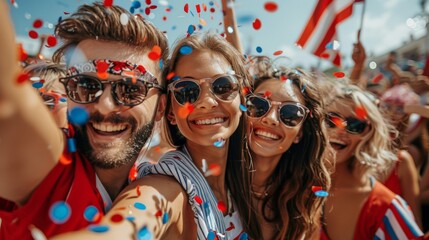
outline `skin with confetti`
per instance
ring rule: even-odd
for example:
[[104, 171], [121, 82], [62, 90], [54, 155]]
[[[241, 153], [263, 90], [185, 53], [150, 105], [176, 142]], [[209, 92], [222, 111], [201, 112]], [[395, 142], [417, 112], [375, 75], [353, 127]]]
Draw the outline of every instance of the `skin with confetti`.
[[[53, 95], [40, 97], [40, 92], [46, 81], [31, 79], [29, 74], [20, 72], [17, 55], [21, 61], [25, 56], [24, 52], [17, 53], [7, 7], [5, 2], [0, 2], [0, 16], [2, 33], [0, 37], [0, 50], [2, 54], [0, 65], [3, 76], [0, 86], [0, 183], [0, 239], [41, 239], [50, 238], [54, 235], [88, 227], [93, 232], [105, 232], [109, 229], [98, 224], [111, 203], [127, 183], [128, 174], [141, 149], [150, 134], [154, 120], [162, 117], [162, 104], [165, 99], [161, 93], [159, 59], [166, 59], [167, 40], [163, 34], [141, 18], [130, 18], [126, 26], [117, 21], [122, 13], [130, 15], [125, 9], [115, 6], [106, 7], [101, 3], [81, 6], [76, 14], [59, 22], [55, 36], [62, 39], [62, 44], [54, 56], [54, 60], [68, 59], [69, 71], [67, 77], [60, 79], [68, 98], [68, 115], [71, 125], [64, 133], [59, 129], [46, 105], [55, 110], [60, 99]], [[43, 24], [43, 20], [36, 20], [33, 24], [35, 30]], [[121, 216], [110, 217], [112, 222], [121, 222]], [[56, 45], [55, 40], [48, 38], [48, 46]], [[103, 24], [108, 24], [109, 29], [98, 28]], [[161, 216], [161, 220], [168, 221], [168, 216]], [[114, 34], [111, 29], [122, 30]], [[148, 54], [152, 52], [155, 56], [151, 59]], [[78, 68], [89, 65], [93, 68]]]

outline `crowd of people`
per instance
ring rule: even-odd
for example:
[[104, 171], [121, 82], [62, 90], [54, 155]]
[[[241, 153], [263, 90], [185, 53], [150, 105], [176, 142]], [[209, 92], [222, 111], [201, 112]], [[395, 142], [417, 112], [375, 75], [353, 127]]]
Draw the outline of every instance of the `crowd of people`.
[[[424, 100], [429, 88], [429, 78], [421, 71], [410, 73], [399, 68], [391, 56], [386, 67], [392, 78], [386, 91], [371, 91], [369, 83], [362, 80], [366, 56], [364, 46], [358, 41], [353, 52], [354, 66], [348, 77], [339, 79], [285, 66], [266, 56], [244, 56], [237, 31], [225, 31], [225, 37], [213, 32], [196, 32], [177, 40], [171, 51], [165, 35], [147, 20], [116, 5], [107, 7], [99, 2], [83, 5], [56, 26], [55, 35], [62, 40], [62, 45], [54, 54], [51, 62], [43, 60], [30, 63], [23, 69], [7, 4], [3, 1], [0, 5], [0, 53], [0, 71], [4, 74], [0, 86], [0, 239], [324, 239], [429, 239], [429, 213], [425, 207], [429, 202], [429, 105]], [[225, 27], [237, 27], [234, 10], [227, 0], [222, 0]], [[127, 24], [122, 24], [120, 20], [124, 15], [129, 16]]]

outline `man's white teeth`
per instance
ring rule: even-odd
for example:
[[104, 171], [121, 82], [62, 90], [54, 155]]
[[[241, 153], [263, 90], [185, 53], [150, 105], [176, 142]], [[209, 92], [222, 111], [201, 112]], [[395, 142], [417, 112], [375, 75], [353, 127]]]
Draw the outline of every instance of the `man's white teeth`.
[[213, 118], [211, 119], [207, 119], [197, 120], [194, 122], [198, 125], [211, 125], [219, 123], [223, 123], [224, 121], [224, 119], [222, 118]]
[[255, 131], [255, 134], [259, 136], [276, 140], [280, 138], [278, 135], [275, 135], [271, 133], [264, 131], [260, 130], [256, 130], [258, 131]]
[[110, 132], [116, 132], [124, 130], [126, 127], [126, 125], [124, 124], [113, 125], [111, 124], [106, 124], [100, 123], [102, 124], [97, 123], [93, 123], [92, 125], [94, 129], [99, 130], [97, 131]]

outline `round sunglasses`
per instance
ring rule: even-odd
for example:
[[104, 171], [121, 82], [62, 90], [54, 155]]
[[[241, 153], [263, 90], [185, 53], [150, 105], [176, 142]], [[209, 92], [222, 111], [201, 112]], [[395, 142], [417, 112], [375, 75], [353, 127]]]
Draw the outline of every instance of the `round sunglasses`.
[[304, 121], [309, 111], [307, 107], [297, 102], [278, 102], [272, 101], [257, 95], [251, 94], [246, 97], [247, 115], [252, 118], [260, 118], [266, 115], [270, 110], [273, 105], [278, 105], [278, 115], [280, 119], [286, 127], [292, 128], [301, 125]]
[[337, 113], [329, 112], [327, 115], [327, 121], [326, 121], [329, 128], [333, 128], [341, 126], [341, 129], [343, 126], [345, 130], [349, 133], [357, 135], [363, 133], [368, 125], [367, 121], [363, 121], [359, 119], [353, 117], [349, 117], [345, 118], [340, 115]]
[[168, 86], [168, 90], [172, 92], [175, 99], [180, 105], [184, 105], [188, 103], [192, 104], [196, 102], [200, 96], [201, 92], [201, 85], [206, 81], [209, 85], [210, 92], [218, 99], [224, 101], [232, 101], [238, 94], [239, 85], [238, 80], [238, 76], [234, 75], [226, 74], [218, 75], [212, 78], [195, 79], [187, 78], [180, 79], [173, 82]]
[[156, 88], [162, 91], [163, 87], [155, 83], [156, 78], [146, 72], [148, 80], [137, 79], [130, 77], [126, 77], [116, 80], [101, 80], [96, 77], [82, 74], [61, 78], [60, 81], [65, 87], [68, 98], [74, 102], [81, 104], [86, 104], [96, 102], [103, 93], [105, 84], [111, 84], [111, 93], [117, 104], [131, 107], [142, 103], [146, 97], [148, 92], [152, 88]]

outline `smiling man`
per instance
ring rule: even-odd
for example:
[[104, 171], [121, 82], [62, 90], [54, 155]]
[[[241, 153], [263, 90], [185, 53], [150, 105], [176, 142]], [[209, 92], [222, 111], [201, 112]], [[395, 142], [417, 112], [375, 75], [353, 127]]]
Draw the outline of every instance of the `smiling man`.
[[[97, 221], [128, 182], [127, 177], [138, 155], [151, 133], [155, 121], [161, 118], [165, 100], [160, 74], [159, 61], [167, 56], [167, 41], [164, 35], [144, 19], [116, 6], [106, 7], [100, 3], [81, 6], [71, 17], [60, 22], [56, 28], [56, 36], [63, 40], [63, 46], [54, 54], [54, 60], [67, 59], [68, 71], [67, 77], [59, 80], [64, 84], [69, 100], [68, 107], [72, 117], [75, 112], [84, 111], [90, 116], [85, 124], [71, 126], [64, 134], [56, 126], [50, 114], [39, 97], [29, 84], [16, 84], [16, 77], [19, 73], [18, 65], [14, 60], [17, 55], [6, 2], [0, 4], [1, 26], [5, 33], [0, 36], [0, 51], [4, 54], [0, 61], [0, 69], [4, 77], [0, 84], [0, 201], [0, 239], [34, 239], [42, 233], [48, 237], [61, 233], [79, 229]], [[165, 51], [156, 58], [147, 57], [155, 46]], [[73, 139], [75, 139], [77, 150], [73, 151]], [[128, 20], [124, 25], [124, 15]]]

